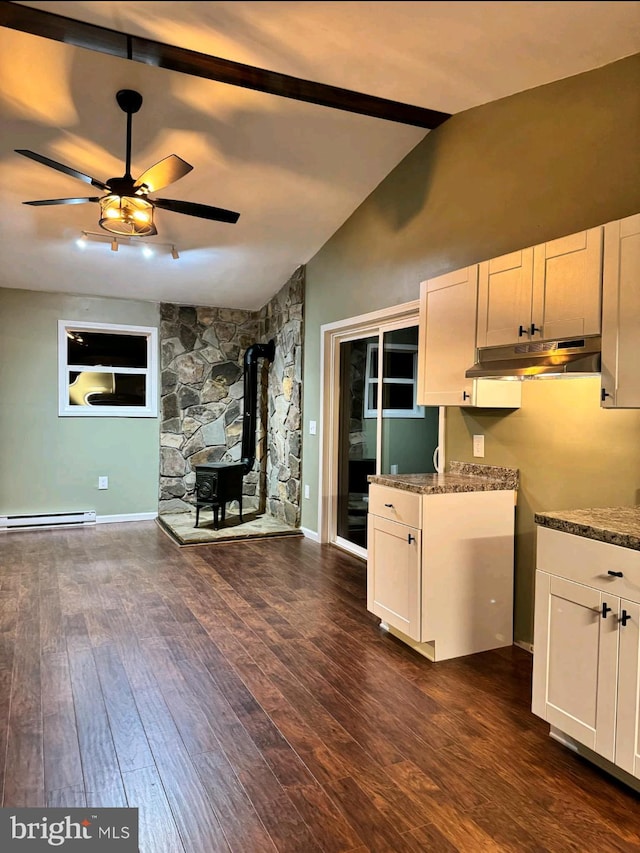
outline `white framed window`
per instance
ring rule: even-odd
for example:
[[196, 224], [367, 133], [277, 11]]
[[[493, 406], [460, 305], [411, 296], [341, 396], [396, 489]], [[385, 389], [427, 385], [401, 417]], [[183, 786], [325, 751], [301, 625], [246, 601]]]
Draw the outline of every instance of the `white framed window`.
[[[382, 416], [392, 418], [424, 418], [424, 407], [417, 405], [417, 346], [412, 344], [385, 344], [383, 353], [382, 392]], [[365, 418], [375, 418], [377, 414], [379, 386], [379, 343], [370, 343], [367, 347], [367, 354], [365, 370]]]
[[59, 416], [88, 417], [157, 417], [158, 400], [157, 351], [157, 328], [151, 327], [58, 320]]

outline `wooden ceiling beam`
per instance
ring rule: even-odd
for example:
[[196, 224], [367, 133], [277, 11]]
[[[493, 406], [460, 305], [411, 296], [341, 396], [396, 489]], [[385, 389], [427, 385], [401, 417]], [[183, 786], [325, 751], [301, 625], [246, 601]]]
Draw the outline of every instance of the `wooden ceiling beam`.
[[450, 114], [290, 76], [106, 28], [4, 0], [0, 0], [0, 26], [145, 64], [291, 99], [427, 129], [434, 129], [449, 118]]

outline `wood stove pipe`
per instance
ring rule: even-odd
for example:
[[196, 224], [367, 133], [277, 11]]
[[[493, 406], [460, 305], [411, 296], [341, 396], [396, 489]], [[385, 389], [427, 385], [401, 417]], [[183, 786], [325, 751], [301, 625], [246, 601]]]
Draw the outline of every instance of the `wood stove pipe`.
[[258, 358], [263, 358], [270, 362], [274, 360], [275, 350], [275, 342], [272, 338], [267, 344], [254, 343], [246, 349], [244, 356], [244, 408], [242, 442], [242, 454], [241, 463], [243, 467], [244, 474], [248, 474], [252, 470], [255, 460], [256, 432], [256, 425], [258, 401], [257, 396], [257, 383], [258, 377], [257, 364]]

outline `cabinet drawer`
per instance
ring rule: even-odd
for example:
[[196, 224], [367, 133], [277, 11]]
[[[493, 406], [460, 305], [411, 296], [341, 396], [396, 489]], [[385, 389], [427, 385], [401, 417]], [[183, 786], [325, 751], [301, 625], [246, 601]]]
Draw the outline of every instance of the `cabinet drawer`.
[[422, 495], [376, 484], [371, 484], [369, 491], [369, 513], [393, 521], [399, 522], [415, 528], [421, 528], [421, 501]]
[[[539, 526], [537, 536], [537, 569], [555, 576], [559, 576], [635, 602], [640, 602], [640, 551], [618, 546]], [[609, 574], [609, 572], [622, 572], [622, 577]]]

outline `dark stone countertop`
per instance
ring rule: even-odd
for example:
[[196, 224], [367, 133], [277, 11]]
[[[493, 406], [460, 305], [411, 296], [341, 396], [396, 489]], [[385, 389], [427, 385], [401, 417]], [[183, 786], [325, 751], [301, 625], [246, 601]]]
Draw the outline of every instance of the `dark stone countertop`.
[[618, 507], [594, 508], [535, 513], [534, 520], [536, 524], [560, 531], [640, 551], [640, 506]]
[[447, 472], [440, 474], [422, 474], [368, 475], [368, 482], [420, 494], [438, 494], [498, 490], [517, 490], [519, 482], [518, 469], [452, 461]]

